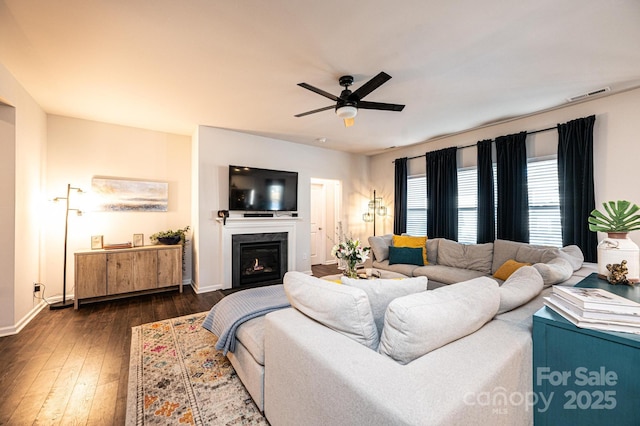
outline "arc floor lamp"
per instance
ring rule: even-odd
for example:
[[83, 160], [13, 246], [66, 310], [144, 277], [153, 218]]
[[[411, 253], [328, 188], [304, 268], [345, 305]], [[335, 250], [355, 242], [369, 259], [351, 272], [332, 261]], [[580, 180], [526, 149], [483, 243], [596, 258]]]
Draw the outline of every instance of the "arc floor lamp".
[[67, 266], [67, 245], [68, 233], [69, 211], [75, 211], [78, 216], [82, 216], [82, 210], [75, 208], [70, 208], [70, 197], [72, 190], [78, 193], [84, 193], [82, 189], [76, 187], [72, 187], [69, 183], [67, 187], [66, 197], [57, 197], [53, 199], [54, 203], [65, 199], [66, 203], [64, 239], [64, 245], [63, 290], [62, 301], [50, 304], [50, 309], [61, 309], [73, 306], [75, 300], [66, 298], [66, 288]]

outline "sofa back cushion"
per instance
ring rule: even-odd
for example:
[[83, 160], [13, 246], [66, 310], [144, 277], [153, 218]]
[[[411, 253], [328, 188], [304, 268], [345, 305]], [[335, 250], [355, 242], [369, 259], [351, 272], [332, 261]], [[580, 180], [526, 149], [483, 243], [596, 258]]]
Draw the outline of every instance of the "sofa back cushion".
[[383, 328], [385, 312], [390, 302], [396, 298], [416, 293], [427, 291], [428, 278], [424, 277], [420, 277], [401, 279], [375, 279], [365, 280], [342, 277], [342, 284], [361, 289], [367, 294], [378, 333], [381, 334]]
[[392, 240], [393, 234], [388, 234], [381, 236], [369, 236], [368, 241], [372, 252], [374, 256], [374, 260], [381, 262], [389, 258], [389, 248], [392, 244]]
[[497, 239], [494, 241], [493, 262], [492, 260], [491, 274], [494, 274], [506, 261], [511, 259], [518, 262], [534, 264], [542, 262], [545, 263], [554, 258], [558, 249], [553, 247], [538, 246], [525, 243], [517, 242], [506, 240]]
[[512, 273], [499, 289], [500, 295], [500, 305], [498, 311], [499, 314], [512, 310], [526, 303], [538, 295], [543, 290], [543, 280], [541, 276], [535, 268], [531, 266], [523, 266]]
[[350, 338], [374, 350], [378, 347], [379, 339], [370, 304], [366, 293], [362, 289], [350, 286], [341, 285], [307, 275], [300, 272], [292, 271], [285, 274], [283, 282], [286, 295], [292, 307], [329, 328]]
[[474, 270], [489, 274], [491, 271], [493, 256], [493, 243], [477, 244], [472, 244], [468, 245], [459, 243], [451, 240], [443, 239], [439, 242], [438, 249], [438, 264], [453, 267]]
[[388, 356], [401, 364], [405, 364], [451, 342], [474, 332], [480, 328], [496, 314], [500, 303], [498, 282], [485, 276], [475, 279], [428, 291], [397, 298], [390, 303], [385, 314], [385, 319], [378, 352]]

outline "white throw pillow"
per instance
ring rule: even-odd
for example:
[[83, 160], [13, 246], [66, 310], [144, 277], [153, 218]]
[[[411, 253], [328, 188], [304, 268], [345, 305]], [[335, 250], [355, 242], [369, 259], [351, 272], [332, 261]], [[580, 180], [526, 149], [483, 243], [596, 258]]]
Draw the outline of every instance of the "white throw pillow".
[[495, 280], [487, 277], [482, 277], [428, 291], [397, 298], [390, 303], [386, 311], [383, 329], [378, 352], [388, 356], [400, 363], [405, 364], [451, 342], [474, 332], [495, 316], [500, 303], [499, 285]]
[[542, 277], [544, 286], [545, 287], [560, 283], [570, 278], [573, 273], [573, 268], [570, 262], [566, 258], [558, 257], [546, 263], [535, 263], [533, 266]]
[[500, 306], [498, 310], [499, 314], [512, 310], [526, 303], [538, 295], [543, 290], [543, 282], [542, 277], [533, 266], [524, 266], [515, 271], [502, 285], [499, 290], [500, 298]]
[[426, 291], [428, 282], [427, 277], [422, 276], [420, 277], [401, 279], [375, 279], [365, 280], [342, 277], [342, 284], [362, 289], [367, 294], [376, 326], [379, 334], [382, 332], [385, 312], [389, 303], [396, 298], [415, 293]]
[[362, 289], [341, 285], [307, 275], [300, 272], [292, 271], [285, 274], [283, 282], [285, 292], [289, 301], [294, 308], [329, 328], [346, 336], [374, 350], [378, 347], [379, 339], [367, 295]]

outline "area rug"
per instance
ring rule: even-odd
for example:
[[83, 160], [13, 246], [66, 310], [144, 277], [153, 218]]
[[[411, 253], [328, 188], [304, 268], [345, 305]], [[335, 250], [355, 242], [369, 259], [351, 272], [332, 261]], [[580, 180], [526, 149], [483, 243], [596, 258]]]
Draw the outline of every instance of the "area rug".
[[216, 336], [200, 326], [207, 313], [206, 312], [147, 324], [132, 328], [132, 335], [126, 419], [127, 425], [268, 425], [225, 356], [215, 349]]

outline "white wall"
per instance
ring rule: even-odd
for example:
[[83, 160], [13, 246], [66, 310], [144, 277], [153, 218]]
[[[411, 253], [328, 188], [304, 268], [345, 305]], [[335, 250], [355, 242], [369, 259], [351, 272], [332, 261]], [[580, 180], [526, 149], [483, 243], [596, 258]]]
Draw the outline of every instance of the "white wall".
[[[126, 242], [131, 240], [134, 233], [144, 233], [145, 244], [149, 244], [149, 236], [158, 231], [181, 228], [191, 223], [191, 141], [190, 137], [60, 116], [50, 115], [48, 119], [47, 198], [52, 199], [57, 196], [65, 196], [68, 183], [90, 193], [84, 194], [71, 193], [70, 206], [90, 210], [81, 216], [71, 213], [69, 218], [67, 280], [67, 293], [71, 295], [74, 282], [74, 251], [90, 248], [90, 236], [103, 234], [105, 243]], [[91, 183], [94, 176], [124, 179], [169, 182], [169, 203], [167, 212], [91, 212]], [[48, 296], [62, 295], [64, 227], [65, 202], [56, 203], [46, 202], [47, 215], [44, 219], [46, 239], [46, 283]]]
[[219, 226], [215, 220], [218, 210], [228, 209], [228, 168], [230, 164], [299, 172], [298, 209], [300, 218], [296, 229], [297, 241], [296, 270], [307, 272], [311, 270], [309, 258], [310, 242], [310, 178], [333, 179], [343, 182], [343, 223], [346, 231], [360, 237], [367, 237], [368, 231], [361, 219], [370, 189], [368, 185], [368, 157], [351, 154], [215, 128], [200, 126], [194, 139], [193, 172], [198, 178], [198, 196], [192, 209], [198, 213], [192, 222], [196, 225], [194, 241], [194, 261], [198, 266], [194, 278], [200, 291], [220, 286], [219, 273], [220, 269], [218, 248], [219, 238]]
[[[409, 157], [452, 146], [463, 146], [475, 143], [480, 140], [489, 139], [521, 131], [529, 131], [553, 127], [560, 123], [595, 114], [596, 118], [594, 129], [594, 159], [595, 191], [597, 208], [603, 201], [625, 199], [640, 204], [640, 187], [637, 183], [636, 172], [640, 163], [640, 121], [637, 116], [640, 109], [640, 88], [635, 90], [571, 105], [563, 108], [460, 134], [442, 139], [384, 153], [371, 157], [371, 166], [373, 183], [376, 188], [386, 194], [390, 194], [389, 202], [392, 207], [394, 179], [394, 166], [392, 162], [395, 158]], [[533, 135], [527, 137], [528, 156], [541, 156], [557, 153], [557, 130]], [[476, 149], [474, 147], [458, 151], [460, 167], [475, 165]], [[425, 164], [424, 157], [408, 161], [410, 174], [424, 173]], [[631, 238], [640, 245], [640, 232], [630, 233]]]
[[[5, 129], [0, 148], [4, 176], [2, 184], [2, 202], [6, 203], [0, 211], [0, 224], [9, 235], [5, 237], [0, 254], [2, 259], [0, 281], [0, 335], [13, 333], [19, 330], [36, 311], [39, 301], [33, 297], [33, 282], [41, 280], [41, 249], [40, 204], [45, 166], [44, 161], [46, 150], [46, 115], [34, 100], [21, 86], [2, 64], [0, 64], [0, 101], [11, 107], [3, 106], [3, 120], [10, 120], [2, 125]], [[11, 142], [10, 132], [14, 134]], [[12, 112], [6, 108], [14, 108]]]

